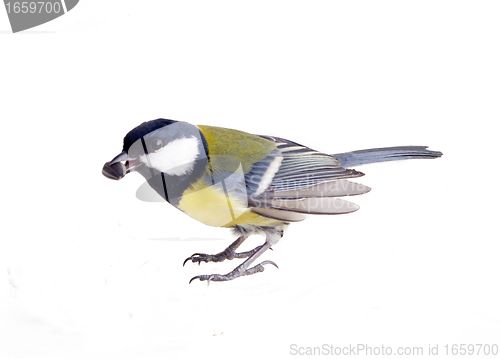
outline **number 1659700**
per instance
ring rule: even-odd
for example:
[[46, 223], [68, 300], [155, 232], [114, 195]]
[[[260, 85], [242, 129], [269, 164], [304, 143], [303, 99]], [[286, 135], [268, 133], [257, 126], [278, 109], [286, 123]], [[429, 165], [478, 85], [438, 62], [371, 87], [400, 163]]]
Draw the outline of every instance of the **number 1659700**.
[[31, 13], [31, 14], [38, 13], [59, 13], [63, 10], [60, 2], [50, 2], [32, 1], [30, 2], [26, 1], [21, 2], [6, 2], [5, 5], [8, 13], [22, 14], [26, 14]]

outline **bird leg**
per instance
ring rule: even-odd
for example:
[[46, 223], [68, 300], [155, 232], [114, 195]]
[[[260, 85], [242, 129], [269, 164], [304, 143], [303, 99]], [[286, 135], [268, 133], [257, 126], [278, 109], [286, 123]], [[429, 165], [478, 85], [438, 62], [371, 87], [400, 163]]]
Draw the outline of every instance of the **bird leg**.
[[237, 267], [232, 271], [224, 275], [217, 274], [205, 275], [196, 276], [191, 279], [189, 283], [198, 278], [201, 281], [207, 281], [207, 285], [211, 281], [227, 281], [232, 280], [239, 277], [253, 274], [264, 271], [264, 265], [271, 264], [278, 268], [278, 266], [273, 262], [268, 260], [264, 261], [257, 265], [253, 267], [249, 268], [252, 263], [271, 246], [267, 242], [251, 251], [244, 253], [249, 253], [253, 252], [247, 260]]
[[261, 247], [258, 247], [248, 252], [236, 253], [236, 249], [241, 245], [248, 236], [240, 236], [230, 245], [223, 251], [217, 254], [213, 255], [206, 254], [202, 253], [196, 253], [187, 258], [182, 265], [184, 266], [186, 262], [190, 260], [194, 263], [209, 262], [221, 262], [225, 260], [231, 260], [234, 258], [245, 258], [249, 257], [257, 251]]

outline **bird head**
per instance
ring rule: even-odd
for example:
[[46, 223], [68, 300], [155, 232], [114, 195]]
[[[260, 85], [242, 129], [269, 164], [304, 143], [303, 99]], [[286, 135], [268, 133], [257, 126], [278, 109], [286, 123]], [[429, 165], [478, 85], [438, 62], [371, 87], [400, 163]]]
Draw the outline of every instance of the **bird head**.
[[158, 119], [145, 122], [128, 132], [124, 139], [122, 152], [104, 165], [103, 170], [103, 175], [110, 179], [119, 180], [129, 173], [135, 171], [141, 173], [144, 177], [149, 178], [161, 173], [171, 176], [178, 177], [189, 175], [199, 160], [206, 157], [206, 142], [197, 127], [185, 122], [163, 119]]

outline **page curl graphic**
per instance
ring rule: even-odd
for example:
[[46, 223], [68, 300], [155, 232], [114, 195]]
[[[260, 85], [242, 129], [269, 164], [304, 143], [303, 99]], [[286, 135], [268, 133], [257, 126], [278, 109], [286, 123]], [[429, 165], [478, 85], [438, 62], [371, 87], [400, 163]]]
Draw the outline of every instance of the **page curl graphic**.
[[80, 0], [66, 0], [24, 1], [4, 0], [4, 3], [12, 30], [14, 33], [26, 30], [40, 25], [53, 20], [65, 14], [74, 8]]

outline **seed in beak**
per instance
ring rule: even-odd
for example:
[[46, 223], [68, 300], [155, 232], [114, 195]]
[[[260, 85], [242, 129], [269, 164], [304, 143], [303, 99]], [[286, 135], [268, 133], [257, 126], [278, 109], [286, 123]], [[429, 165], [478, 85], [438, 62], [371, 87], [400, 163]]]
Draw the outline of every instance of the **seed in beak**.
[[116, 162], [112, 164], [110, 163], [112, 162], [106, 162], [103, 167], [102, 172], [103, 175], [108, 178], [114, 180], [119, 180], [124, 177], [126, 173], [126, 169], [125, 165], [120, 162]]

